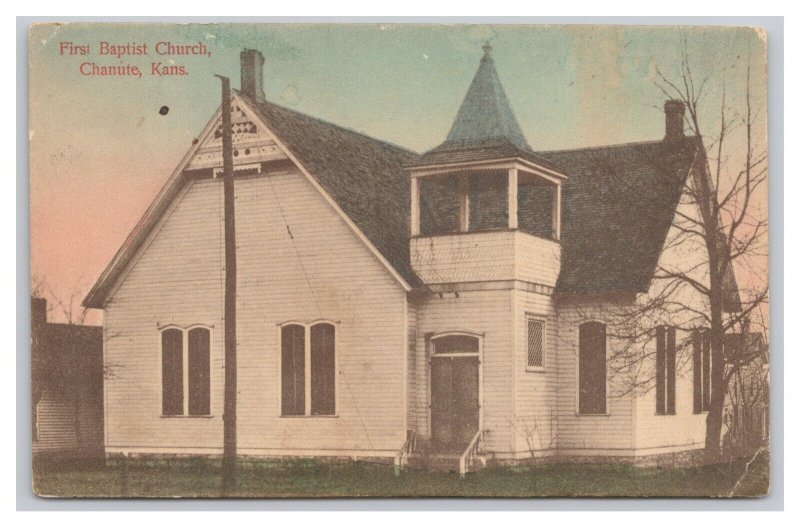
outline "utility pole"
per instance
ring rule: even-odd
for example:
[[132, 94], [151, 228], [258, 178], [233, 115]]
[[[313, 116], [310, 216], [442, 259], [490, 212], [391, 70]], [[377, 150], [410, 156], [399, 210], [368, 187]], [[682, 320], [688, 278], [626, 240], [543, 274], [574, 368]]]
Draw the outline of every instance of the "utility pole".
[[224, 318], [225, 337], [224, 348], [224, 410], [223, 415], [224, 431], [224, 440], [222, 485], [223, 493], [227, 494], [234, 488], [236, 477], [237, 440], [236, 435], [237, 377], [236, 348], [237, 344], [236, 333], [236, 257], [233, 152], [232, 143], [230, 78], [217, 75], [222, 83], [222, 120], [223, 160], [224, 214], [225, 282]]

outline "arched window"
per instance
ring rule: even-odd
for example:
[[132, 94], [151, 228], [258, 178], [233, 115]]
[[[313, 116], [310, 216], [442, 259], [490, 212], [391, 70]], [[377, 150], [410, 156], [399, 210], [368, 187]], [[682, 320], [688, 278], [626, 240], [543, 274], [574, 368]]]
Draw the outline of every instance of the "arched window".
[[598, 322], [587, 322], [579, 325], [579, 414], [606, 414], [606, 326]]
[[433, 343], [433, 352], [438, 355], [451, 353], [470, 354], [475, 354], [479, 353], [479, 338], [468, 335], [445, 335], [438, 337], [434, 337], [432, 341]]
[[188, 331], [188, 388], [189, 392], [188, 405], [188, 415], [210, 415], [210, 330], [198, 327]]
[[282, 391], [282, 415], [305, 415], [305, 327], [300, 325], [292, 324], [281, 327], [281, 369]]
[[170, 328], [161, 332], [162, 359], [162, 415], [183, 415], [183, 333], [180, 329]]
[[328, 323], [320, 323], [312, 326], [310, 332], [311, 355], [310, 359], [311, 367], [311, 415], [335, 415], [335, 327]]
[[162, 365], [162, 415], [169, 416], [185, 415], [196, 416], [205, 416], [210, 414], [210, 330], [198, 327], [187, 331], [177, 328], [169, 328], [161, 331]]
[[320, 322], [310, 326], [299, 324], [287, 324], [281, 328], [281, 412], [284, 416], [336, 415], [336, 394], [335, 325], [325, 322]]

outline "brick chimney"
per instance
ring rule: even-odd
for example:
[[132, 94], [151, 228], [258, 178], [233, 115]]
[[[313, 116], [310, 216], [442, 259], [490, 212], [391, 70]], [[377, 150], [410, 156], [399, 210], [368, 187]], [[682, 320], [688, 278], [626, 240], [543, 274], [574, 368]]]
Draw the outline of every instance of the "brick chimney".
[[242, 93], [258, 102], [265, 102], [265, 97], [263, 89], [263, 68], [265, 60], [261, 52], [254, 49], [245, 49], [240, 53], [241, 73], [241, 89]]
[[680, 140], [684, 138], [684, 127], [685, 105], [682, 100], [671, 99], [664, 102], [664, 110], [666, 121], [664, 141], [668, 142]]

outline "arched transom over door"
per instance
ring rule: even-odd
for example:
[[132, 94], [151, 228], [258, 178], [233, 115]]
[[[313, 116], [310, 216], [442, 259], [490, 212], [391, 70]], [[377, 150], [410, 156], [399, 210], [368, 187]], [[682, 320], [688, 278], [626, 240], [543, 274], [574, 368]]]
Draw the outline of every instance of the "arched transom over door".
[[433, 448], [440, 451], [463, 451], [478, 430], [480, 418], [479, 388], [480, 368], [480, 339], [476, 336], [460, 334], [448, 334], [432, 338], [431, 373], [431, 428]]

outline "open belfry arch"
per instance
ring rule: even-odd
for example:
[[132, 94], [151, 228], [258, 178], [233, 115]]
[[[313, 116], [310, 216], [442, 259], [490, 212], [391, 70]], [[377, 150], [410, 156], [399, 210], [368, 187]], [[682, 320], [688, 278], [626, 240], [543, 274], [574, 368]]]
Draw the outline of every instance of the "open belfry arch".
[[[558, 270], [558, 243], [561, 237], [562, 209], [562, 186], [568, 177], [546, 159], [534, 153], [519, 126], [500, 81], [491, 54], [491, 46], [487, 43], [478, 69], [445, 141], [405, 166], [410, 182], [410, 225], [412, 265], [422, 280], [428, 284], [517, 279], [523, 278], [553, 288]], [[546, 266], [552, 270], [547, 276], [521, 276], [516, 270], [521, 259], [532, 260], [545, 258], [556, 259]]]
[[[561, 239], [561, 204], [562, 184], [567, 176], [535, 154], [521, 131], [499, 79], [491, 55], [491, 45], [485, 44], [483, 58], [446, 140], [440, 145], [424, 154], [407, 168], [411, 181], [411, 236], [505, 229], [519, 229], [554, 240]], [[541, 211], [535, 216], [526, 209], [520, 215], [521, 205], [547, 206], [548, 225], [542, 225]], [[444, 218], [449, 212], [453, 213], [451, 218]], [[439, 218], [424, 216], [438, 214]]]

